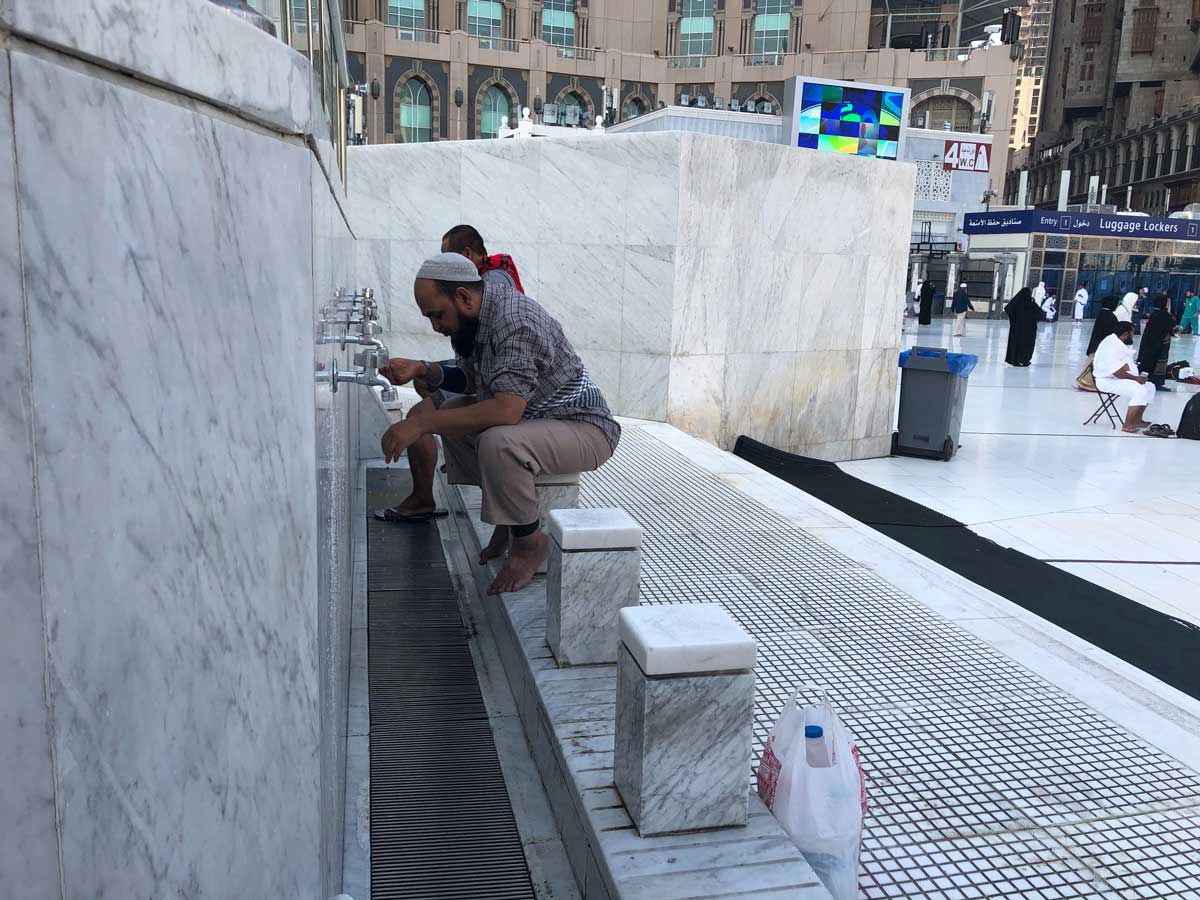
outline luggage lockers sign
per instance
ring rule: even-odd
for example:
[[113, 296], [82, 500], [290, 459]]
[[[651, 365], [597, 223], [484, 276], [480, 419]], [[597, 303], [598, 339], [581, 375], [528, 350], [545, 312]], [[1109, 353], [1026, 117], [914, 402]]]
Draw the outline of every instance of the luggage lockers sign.
[[991, 145], [971, 141], [955, 140], [947, 139], [945, 143], [945, 148], [943, 162], [945, 170], [960, 170], [980, 172], [989, 172]]

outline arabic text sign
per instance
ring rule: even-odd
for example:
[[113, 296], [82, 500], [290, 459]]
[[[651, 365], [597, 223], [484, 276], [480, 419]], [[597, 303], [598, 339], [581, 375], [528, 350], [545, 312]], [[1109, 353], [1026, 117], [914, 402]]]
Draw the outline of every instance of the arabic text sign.
[[1010, 212], [971, 213], [964, 216], [964, 232], [970, 234], [1021, 233], [1044, 233], [1185, 240], [1200, 240], [1200, 220], [1178, 219], [1035, 210], [1019, 210]]
[[988, 172], [990, 168], [990, 160], [991, 146], [987, 144], [969, 141], [947, 139], [945, 143], [943, 165], [945, 170], [959, 170], [983, 172]]

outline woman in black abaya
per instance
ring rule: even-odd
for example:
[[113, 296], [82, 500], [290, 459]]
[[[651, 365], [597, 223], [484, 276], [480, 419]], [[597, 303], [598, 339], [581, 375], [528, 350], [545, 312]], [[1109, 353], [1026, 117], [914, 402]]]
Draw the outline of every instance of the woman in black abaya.
[[1169, 295], [1164, 294], [1154, 299], [1154, 307], [1144, 328], [1137, 359], [1139, 369], [1150, 377], [1148, 379], [1160, 389], [1164, 387], [1166, 368], [1168, 364], [1170, 343], [1177, 326], [1169, 311]]
[[1118, 302], [1117, 297], [1109, 296], [1102, 301], [1102, 307], [1095, 320], [1092, 332], [1087, 349], [1087, 354], [1084, 368], [1077, 377], [1076, 384], [1079, 389], [1087, 391], [1096, 392], [1096, 388], [1092, 368], [1093, 357], [1099, 345], [1105, 338], [1114, 333], [1118, 322], [1115, 312]]
[[919, 310], [919, 324], [923, 325], [927, 325], [931, 323], [931, 319], [932, 303], [934, 298], [935, 288], [932, 280], [927, 278], [922, 285], [920, 293]]
[[1043, 312], [1034, 301], [1029, 288], [1022, 288], [1005, 307], [1005, 314], [1010, 323], [1006, 355], [1006, 362], [1012, 366], [1026, 367], [1030, 365], [1036, 341], [1037, 326]]

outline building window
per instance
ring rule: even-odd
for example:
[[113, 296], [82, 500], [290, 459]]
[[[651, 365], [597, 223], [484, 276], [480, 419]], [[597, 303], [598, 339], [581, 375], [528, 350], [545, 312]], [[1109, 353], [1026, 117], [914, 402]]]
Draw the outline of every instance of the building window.
[[[467, 12], [468, 18], [467, 34], [483, 38], [498, 38], [502, 36], [502, 4], [496, 0], [468, 0]], [[493, 42], [485, 40], [480, 40], [479, 44], [481, 48], [487, 49], [493, 46]]]
[[1158, 13], [1158, 7], [1142, 7], [1133, 11], [1133, 26], [1131, 46], [1131, 53], [1136, 54], [1153, 52], [1155, 44]]
[[432, 111], [430, 93], [422, 81], [417, 78], [410, 78], [404, 85], [400, 103], [400, 143], [416, 143], [432, 141], [431, 119]]
[[425, 17], [424, 0], [388, 0], [388, 24], [406, 29], [423, 29], [425, 25]]
[[753, 50], [755, 54], [781, 54], [787, 52], [787, 38], [792, 19], [788, 10], [788, 0], [758, 0], [754, 26], [754, 39]]
[[546, 0], [542, 13], [542, 37], [547, 43], [562, 47], [575, 47], [575, 35], [576, 21], [574, 0]]
[[624, 112], [624, 116], [626, 120], [635, 118], [645, 113], [645, 104], [640, 98], [634, 97], [627, 101]]
[[308, 29], [308, 0], [291, 0], [291, 27], [294, 32], [306, 32]]
[[481, 118], [481, 136], [485, 138], [497, 137], [502, 118], [510, 116], [511, 106], [509, 98], [505, 91], [497, 85], [490, 85], [484, 96]]
[[682, 0], [682, 17], [679, 24], [679, 44], [678, 55], [686, 57], [702, 57], [711, 56], [713, 52], [713, 37], [714, 25], [712, 0]]
[[1094, 3], [1085, 4], [1085, 12], [1081, 37], [1081, 43], [1088, 45], [1101, 43], [1103, 36], [1103, 22], [1105, 3]]
[[921, 128], [960, 131], [971, 131], [974, 118], [974, 111], [971, 104], [962, 99], [952, 96], [939, 96], [923, 101], [914, 108], [910, 117], [910, 125]]
[[1161, 89], [1156, 90], [1154, 96], [1154, 111], [1153, 115], [1160, 118], [1163, 114], [1165, 89]]
[[564, 95], [559, 102], [559, 123], [569, 125], [588, 124], [587, 105], [581, 96], [572, 90]]

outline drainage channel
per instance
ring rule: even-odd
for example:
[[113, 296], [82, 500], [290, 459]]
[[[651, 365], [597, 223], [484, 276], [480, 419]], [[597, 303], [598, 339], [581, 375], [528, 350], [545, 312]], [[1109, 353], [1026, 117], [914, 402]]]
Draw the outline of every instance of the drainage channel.
[[[377, 900], [534, 900], [534, 893], [459, 608], [435, 523], [393, 525], [369, 519], [367, 528], [368, 584], [368, 668], [370, 731], [371, 898]], [[406, 496], [410, 483], [408, 470], [370, 469], [367, 473], [367, 513]]]

